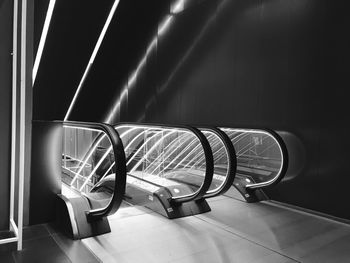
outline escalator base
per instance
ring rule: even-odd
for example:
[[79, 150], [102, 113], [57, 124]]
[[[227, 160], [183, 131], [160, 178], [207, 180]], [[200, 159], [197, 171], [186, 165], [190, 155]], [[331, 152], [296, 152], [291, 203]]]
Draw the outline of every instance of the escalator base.
[[258, 189], [250, 190], [246, 188], [247, 182], [242, 178], [238, 178], [236, 177], [233, 185], [241, 194], [245, 200], [245, 201], [249, 203], [253, 203], [263, 201], [268, 200], [268, 198], [264, 192], [260, 189]]
[[108, 220], [104, 217], [98, 220], [91, 222], [87, 221], [86, 211], [90, 211], [91, 207], [87, 199], [84, 196], [68, 198], [64, 196], [59, 194], [57, 195], [56, 216], [56, 223], [61, 230], [68, 236], [73, 239], [80, 239], [99, 235], [111, 232], [110, 226]]
[[165, 188], [161, 188], [153, 193], [144, 190], [136, 187], [128, 186], [127, 189], [127, 196], [131, 197], [126, 200], [134, 205], [141, 205], [146, 207], [170, 219], [172, 219], [194, 215], [212, 211], [205, 199], [201, 199], [187, 202], [179, 204], [174, 204], [170, 202], [172, 197], [169, 192]]

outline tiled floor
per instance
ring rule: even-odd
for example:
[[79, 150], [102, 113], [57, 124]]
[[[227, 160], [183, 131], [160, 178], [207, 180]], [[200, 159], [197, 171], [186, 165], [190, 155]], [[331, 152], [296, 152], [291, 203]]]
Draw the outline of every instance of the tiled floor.
[[39, 262], [81, 262], [156, 263], [195, 263], [200, 262], [229, 263], [233, 262], [246, 263], [290, 263], [294, 262], [317, 263], [350, 262], [350, 226], [323, 218], [278, 206], [269, 202], [253, 203], [246, 203], [233, 191], [224, 196], [210, 199], [211, 212], [194, 216], [170, 220], [145, 208], [125, 206], [114, 215], [109, 218], [112, 232], [104, 235], [79, 241], [72, 241], [56, 231], [49, 225], [39, 225], [25, 229], [24, 236], [24, 250], [20, 252], [5, 253], [0, 251], [0, 263]]
[[18, 252], [0, 251], [0, 263], [72, 263], [86, 263], [101, 262], [80, 240], [76, 241], [70, 240], [50, 225], [44, 224], [46, 225], [37, 225], [25, 228], [23, 234], [23, 250]]
[[277, 206], [267, 202], [249, 204], [231, 197], [235, 195], [223, 196], [210, 200], [211, 212], [195, 216], [171, 220], [144, 208], [132, 207], [125, 208], [110, 218], [112, 233], [82, 240], [103, 262], [118, 262], [122, 263], [145, 262], [159, 263], [170, 262], [178, 263], [207, 262], [230, 262], [248, 263], [252, 262], [269, 263], [313, 262], [317, 263], [350, 262], [350, 226], [315, 216]]

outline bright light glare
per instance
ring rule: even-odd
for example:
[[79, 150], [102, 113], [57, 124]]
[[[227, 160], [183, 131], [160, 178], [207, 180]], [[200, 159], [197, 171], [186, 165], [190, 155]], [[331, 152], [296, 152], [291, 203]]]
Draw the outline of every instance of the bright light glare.
[[129, 89], [135, 84], [137, 77], [139, 73], [145, 65], [147, 61], [147, 58], [149, 54], [157, 45], [158, 40], [158, 36], [163, 34], [167, 31], [171, 24], [174, 19], [174, 14], [182, 11], [184, 7], [185, 0], [178, 0], [173, 6], [171, 11], [172, 11], [173, 14], [168, 15], [161, 22], [158, 27], [158, 33], [152, 40], [147, 49], [145, 54], [140, 61], [137, 66], [135, 70], [131, 75], [128, 80], [128, 82], [125, 86], [119, 98], [115, 103], [113, 108], [109, 113], [105, 121], [106, 123], [110, 123], [115, 114], [120, 106], [124, 96], [123, 95], [125, 91]]
[[46, 16], [39, 44], [35, 60], [32, 73], [32, 85], [34, 85], [37, 73], [41, 58], [45, 43], [49, 27], [53, 12], [56, 0], [50, 0]]
[[67, 125], [63, 125], [64, 128], [76, 129], [83, 130], [91, 131], [100, 133], [103, 131], [96, 129], [90, 128], [77, 126]]
[[177, 1], [171, 9], [171, 13], [174, 13], [175, 14], [183, 11], [184, 9], [184, 4], [185, 0], [181, 0]]
[[173, 19], [173, 16], [167, 16], [167, 18], [163, 21], [159, 27], [158, 32], [159, 35], [163, 34], [167, 30], [171, 23]]

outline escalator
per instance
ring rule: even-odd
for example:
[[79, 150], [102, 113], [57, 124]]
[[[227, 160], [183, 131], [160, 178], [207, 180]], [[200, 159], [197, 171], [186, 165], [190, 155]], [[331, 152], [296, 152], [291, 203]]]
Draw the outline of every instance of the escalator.
[[288, 153], [285, 144], [280, 136], [274, 131], [266, 129], [242, 129], [222, 127], [220, 130], [224, 131], [230, 139], [236, 151], [237, 161], [237, 173], [233, 184], [239, 192], [240, 192], [247, 202], [254, 202], [267, 199], [267, 198], [262, 189], [270, 187], [281, 181], [285, 175], [288, 167]]
[[145, 206], [169, 218], [175, 218], [203, 213], [211, 210], [206, 199], [225, 193], [234, 186], [248, 202], [252, 202], [267, 199], [262, 190], [279, 182], [286, 172], [288, 161], [287, 150], [281, 138], [275, 133], [269, 130], [225, 128], [157, 125], [153, 124], [121, 123], [113, 125], [72, 122], [63, 122], [62, 184], [61, 207], [65, 210], [62, 223], [70, 226], [70, 231], [74, 238], [81, 238], [110, 231], [108, 224], [107, 217], [118, 210], [124, 200], [128, 204]]
[[[61, 174], [62, 186], [62, 193], [58, 194], [57, 211], [57, 216], [58, 223], [64, 231], [74, 239], [78, 239], [105, 233], [110, 232], [107, 216], [111, 215], [117, 211], [121, 205], [125, 191], [126, 179], [126, 166], [124, 150], [122, 142], [116, 130], [109, 125], [97, 123], [67, 122], [63, 122]], [[107, 191], [94, 191], [95, 185], [108, 176], [113, 176], [113, 183]]]
[[213, 176], [213, 158], [211, 149], [209, 143], [204, 135], [197, 129], [187, 126], [180, 126], [172, 127], [161, 125], [152, 125], [129, 123], [123, 123], [115, 126], [124, 144], [127, 163], [127, 182], [125, 199], [130, 203], [145, 206], [169, 218], [176, 218], [210, 211], [210, 207], [205, 200], [204, 196], [211, 187]]
[[[228, 136], [219, 129], [207, 127], [198, 129], [188, 126], [172, 126], [139, 124], [131, 123], [123, 123], [115, 126], [123, 143], [126, 157], [127, 173], [127, 181], [125, 199], [129, 203], [145, 206], [169, 218], [176, 218], [211, 211], [205, 199], [216, 196], [228, 190], [232, 184], [235, 175], [236, 165], [236, 159], [234, 149]], [[99, 191], [113, 185], [113, 176], [106, 176], [94, 187], [94, 191]]]
[[[214, 197], [223, 194], [228, 190], [229, 190], [235, 178], [236, 172], [236, 167], [237, 163], [235, 150], [227, 134], [220, 130], [214, 127], [201, 127], [197, 128], [206, 136], [212, 150], [214, 167], [213, 176], [212, 182], [208, 190], [204, 196], [206, 198]], [[195, 164], [201, 161], [203, 157], [198, 156], [199, 160]]]

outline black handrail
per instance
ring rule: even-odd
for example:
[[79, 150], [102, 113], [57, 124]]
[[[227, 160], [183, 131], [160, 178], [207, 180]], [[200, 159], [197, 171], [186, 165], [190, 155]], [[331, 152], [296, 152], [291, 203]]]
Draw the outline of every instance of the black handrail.
[[255, 189], [263, 187], [268, 187], [273, 186], [277, 184], [282, 180], [285, 175], [287, 171], [289, 162], [288, 151], [285, 143], [282, 138], [278, 133], [271, 129], [263, 128], [265, 129], [259, 129], [266, 132], [270, 134], [277, 142], [281, 150], [283, 164], [279, 174], [275, 179], [268, 184], [264, 185], [252, 184], [246, 186], [246, 187], [251, 189]]
[[288, 153], [287, 148], [283, 140], [279, 134], [273, 130], [272, 129], [264, 128], [234, 128], [225, 126], [223, 127], [218, 128], [221, 129], [226, 129], [246, 131], [257, 132], [264, 132], [271, 136], [272, 138], [276, 140], [281, 151], [282, 159], [282, 166], [280, 170], [278, 175], [277, 175], [272, 179], [266, 182], [254, 183], [247, 184], [244, 186], [248, 189], [252, 189], [252, 190], [256, 189], [269, 187], [275, 185], [281, 181], [285, 175], [287, 171], [288, 167]]
[[173, 125], [169, 126], [160, 124], [146, 123], [130, 123], [123, 122], [113, 125], [116, 128], [121, 126], [125, 126], [129, 125], [132, 126], [149, 127], [169, 129], [175, 128], [182, 129], [192, 132], [197, 138], [201, 144], [204, 152], [206, 164], [205, 176], [204, 180], [202, 184], [197, 191], [191, 194], [184, 196], [172, 197], [170, 201], [172, 203], [180, 204], [181, 203], [201, 199], [205, 196], [206, 193], [209, 189], [212, 181], [214, 169], [214, 163], [212, 151], [209, 143], [204, 134], [201, 133], [198, 129], [191, 126], [185, 125]]
[[228, 156], [228, 167], [227, 174], [225, 178], [225, 180], [219, 188], [212, 192], [208, 192], [203, 196], [206, 198], [214, 197], [224, 193], [229, 190], [232, 185], [235, 178], [237, 167], [237, 159], [235, 149], [230, 139], [226, 133], [219, 129], [215, 127], [211, 127], [207, 126], [209, 127], [199, 127], [198, 129], [201, 131], [208, 131], [214, 133], [221, 141], [225, 148], [226, 152]]
[[88, 220], [97, 220], [103, 217], [105, 217], [114, 213], [118, 210], [122, 202], [125, 193], [126, 181], [126, 161], [124, 149], [123, 144], [120, 138], [118, 133], [111, 125], [100, 123], [81, 122], [75, 121], [64, 121], [63, 125], [71, 127], [78, 127], [100, 130], [104, 132], [108, 137], [111, 143], [115, 158], [115, 170], [115, 182], [114, 191], [111, 199], [107, 206], [103, 208], [94, 209], [86, 212]]

